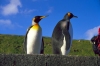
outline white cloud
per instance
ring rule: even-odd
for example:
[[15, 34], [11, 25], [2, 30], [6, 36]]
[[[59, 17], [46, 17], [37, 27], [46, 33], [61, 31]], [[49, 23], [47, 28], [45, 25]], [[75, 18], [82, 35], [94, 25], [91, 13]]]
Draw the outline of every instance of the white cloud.
[[8, 28], [7, 29], [9, 28], [12, 29], [16, 27], [22, 28], [22, 26], [20, 26], [20, 25], [16, 23], [12, 23], [11, 20], [6, 20], [0, 19], [0, 27], [4, 28], [4, 29]]
[[0, 19], [0, 26], [7, 27], [13, 27], [13, 25], [10, 20], [6, 20]]
[[51, 7], [45, 12], [48, 13], [52, 13], [53, 9], [53, 7]]
[[86, 33], [85, 33], [87, 38], [86, 39], [90, 40], [93, 36], [98, 34], [98, 30], [100, 26], [100, 25], [98, 26], [93, 28], [86, 31]]
[[5, 6], [1, 6], [2, 14], [6, 16], [6, 15], [17, 14], [19, 12], [18, 7], [18, 6], [21, 7], [22, 6], [20, 0], [10, 0], [10, 3]]
[[33, 9], [29, 10], [26, 9], [19, 12], [22, 13], [26, 14], [31, 13], [37, 10]]

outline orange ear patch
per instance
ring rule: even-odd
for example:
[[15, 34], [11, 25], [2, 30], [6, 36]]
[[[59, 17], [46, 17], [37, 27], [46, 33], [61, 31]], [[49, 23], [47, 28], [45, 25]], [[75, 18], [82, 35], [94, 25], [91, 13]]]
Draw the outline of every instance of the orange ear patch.
[[68, 13], [69, 18], [71, 15], [71, 13]]

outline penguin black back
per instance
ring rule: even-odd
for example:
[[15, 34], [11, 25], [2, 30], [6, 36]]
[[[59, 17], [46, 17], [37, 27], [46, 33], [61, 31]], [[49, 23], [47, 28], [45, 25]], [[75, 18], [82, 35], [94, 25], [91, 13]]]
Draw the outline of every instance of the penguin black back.
[[76, 16], [75, 16], [71, 13], [70, 12], [66, 14], [63, 19], [58, 22], [53, 31], [52, 36], [52, 42], [53, 52], [54, 54], [58, 54], [65, 55], [69, 53], [70, 47], [72, 43], [73, 31], [72, 26], [70, 22], [70, 19], [74, 17], [78, 17]]
[[[68, 28], [69, 30], [69, 23], [70, 25], [69, 21], [66, 27], [63, 27], [61, 23], [65, 21], [66, 20], [62, 20], [60, 21], [59, 21], [57, 25], [55, 27], [53, 31], [52, 38], [53, 52], [55, 54], [62, 54], [61, 50], [59, 49], [61, 48], [63, 44], [64, 36], [63, 34], [67, 34], [67, 38], [69, 34], [67, 30]], [[66, 50], [68, 50], [70, 45], [66, 45]], [[70, 38], [70, 37], [69, 36], [69, 38]]]

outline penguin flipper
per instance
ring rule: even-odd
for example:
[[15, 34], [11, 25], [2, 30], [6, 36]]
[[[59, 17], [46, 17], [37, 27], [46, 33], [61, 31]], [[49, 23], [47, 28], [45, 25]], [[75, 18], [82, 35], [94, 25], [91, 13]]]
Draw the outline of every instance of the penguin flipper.
[[63, 30], [64, 38], [65, 36], [66, 46], [66, 54], [68, 54], [70, 50], [72, 44], [73, 32], [72, 26], [70, 22], [68, 21], [66, 24], [66, 25]]
[[62, 27], [61, 29], [60, 25], [61, 27], [60, 20], [55, 27], [52, 34], [52, 41], [53, 53], [56, 54], [61, 54], [61, 52], [60, 48], [63, 44], [63, 38], [64, 36], [62, 34]]
[[43, 36], [42, 38], [42, 42], [41, 47], [40, 54], [44, 54], [44, 45]]

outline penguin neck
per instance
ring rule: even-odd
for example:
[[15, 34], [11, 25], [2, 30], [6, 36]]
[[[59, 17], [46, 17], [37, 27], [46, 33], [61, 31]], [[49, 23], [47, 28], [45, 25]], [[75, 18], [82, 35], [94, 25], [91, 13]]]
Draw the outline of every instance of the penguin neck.
[[39, 24], [37, 23], [33, 21], [32, 20], [32, 25]]
[[66, 20], [70, 20], [71, 18], [67, 16], [63, 16], [65, 17], [62, 19]]

